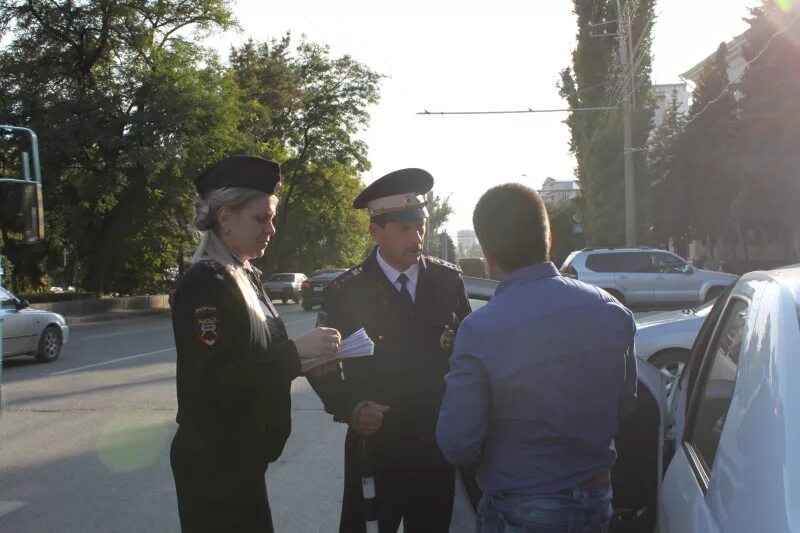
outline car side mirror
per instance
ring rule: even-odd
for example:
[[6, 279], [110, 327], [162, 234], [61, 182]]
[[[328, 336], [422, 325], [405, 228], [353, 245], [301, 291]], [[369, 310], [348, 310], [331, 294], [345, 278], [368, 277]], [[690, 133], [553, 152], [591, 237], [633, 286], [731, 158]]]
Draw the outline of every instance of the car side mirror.
[[22, 298], [16, 301], [16, 308], [19, 310], [27, 308], [31, 305], [29, 303], [26, 299]]
[[690, 264], [686, 264], [683, 269], [682, 272], [682, 273], [686, 274], [690, 274], [694, 273], [694, 267]]

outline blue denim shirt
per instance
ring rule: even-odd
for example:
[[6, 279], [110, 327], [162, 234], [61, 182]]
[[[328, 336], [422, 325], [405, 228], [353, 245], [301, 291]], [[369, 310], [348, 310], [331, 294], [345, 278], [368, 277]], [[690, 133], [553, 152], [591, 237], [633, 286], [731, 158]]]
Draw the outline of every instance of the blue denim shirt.
[[636, 365], [634, 353], [635, 323], [631, 312], [601, 289], [561, 275], [549, 261], [515, 270], [501, 283], [489, 303], [466, 318], [458, 330], [437, 427], [437, 442], [446, 459], [455, 465], [478, 462], [477, 481], [483, 491], [493, 495], [507, 490], [530, 495], [546, 494], [569, 488], [610, 468], [616, 457], [613, 441], [619, 415], [626, 413], [636, 396]]

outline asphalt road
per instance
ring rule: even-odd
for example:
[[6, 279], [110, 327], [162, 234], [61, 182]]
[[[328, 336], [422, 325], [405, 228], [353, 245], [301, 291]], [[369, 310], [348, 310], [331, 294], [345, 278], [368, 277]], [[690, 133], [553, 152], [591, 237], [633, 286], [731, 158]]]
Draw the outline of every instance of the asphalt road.
[[[179, 532], [177, 507], [169, 460], [169, 446], [176, 428], [175, 365], [174, 339], [168, 314], [73, 326], [59, 361], [38, 366], [31, 358], [8, 359], [4, 365], [4, 410], [0, 419], [0, 533]], [[274, 522], [278, 532], [311, 533], [337, 531], [341, 499], [344, 426], [333, 422], [303, 377], [293, 381], [293, 431], [282, 457], [270, 467], [267, 477]], [[296, 304], [278, 306], [292, 337], [314, 327], [315, 313], [302, 311]], [[456, 501], [452, 531], [471, 531], [474, 519], [460, 493]]]

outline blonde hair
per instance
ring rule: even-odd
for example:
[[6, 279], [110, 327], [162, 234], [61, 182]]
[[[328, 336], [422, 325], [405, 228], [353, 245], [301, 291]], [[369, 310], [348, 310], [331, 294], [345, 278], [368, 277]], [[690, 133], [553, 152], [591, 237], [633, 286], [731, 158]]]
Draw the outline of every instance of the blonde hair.
[[217, 233], [219, 229], [217, 215], [220, 209], [224, 207], [233, 211], [237, 211], [250, 201], [268, 194], [255, 189], [231, 187], [212, 190], [203, 197], [198, 196], [195, 203], [196, 213], [193, 223], [194, 228], [201, 232], [202, 237], [192, 259], [192, 263], [210, 259], [222, 265], [233, 278], [245, 301], [250, 324], [250, 342], [255, 345], [265, 344], [267, 340], [265, 322], [266, 318], [251, 280], [241, 263], [236, 259]]

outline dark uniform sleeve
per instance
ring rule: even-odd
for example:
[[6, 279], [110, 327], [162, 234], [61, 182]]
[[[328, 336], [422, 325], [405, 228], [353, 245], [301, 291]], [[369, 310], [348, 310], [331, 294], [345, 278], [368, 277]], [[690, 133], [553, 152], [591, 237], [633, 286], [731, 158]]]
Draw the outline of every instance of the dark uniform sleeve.
[[[332, 415], [336, 422], [349, 423], [350, 415], [356, 404], [362, 400], [353, 398], [352, 390], [346, 385], [340, 365], [337, 369], [321, 376], [307, 376], [309, 383], [322, 401], [326, 412]], [[329, 285], [325, 290], [323, 305], [318, 315], [317, 326], [336, 328], [345, 337], [349, 331], [345, 322], [345, 316], [341, 308], [341, 301], [342, 291]]]
[[192, 382], [198, 384], [199, 389], [208, 401], [221, 405], [237, 403], [250, 396], [256, 388], [275, 379], [276, 374], [290, 381], [300, 374], [300, 360], [293, 342], [288, 340], [259, 347], [251, 345], [248, 315], [233, 279], [208, 267], [201, 269], [177, 291], [173, 310], [175, 325], [176, 345], [184, 360], [183, 368], [191, 373]]

